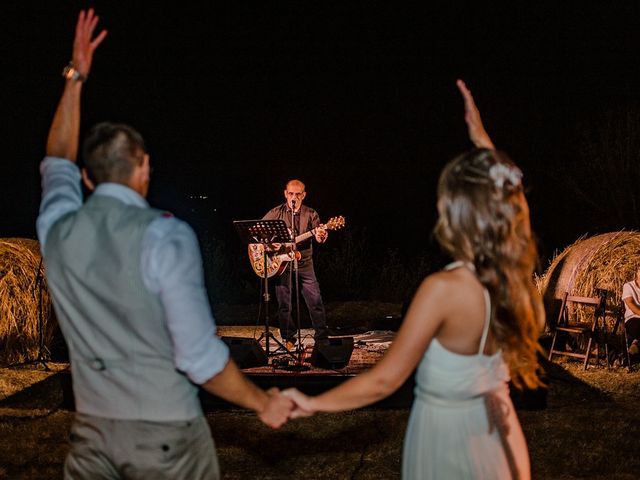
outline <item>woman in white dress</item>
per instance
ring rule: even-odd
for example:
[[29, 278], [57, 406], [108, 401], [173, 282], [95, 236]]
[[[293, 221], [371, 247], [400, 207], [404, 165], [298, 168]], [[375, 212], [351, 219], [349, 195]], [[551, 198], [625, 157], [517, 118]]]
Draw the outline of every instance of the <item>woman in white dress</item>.
[[309, 397], [294, 389], [285, 391], [297, 404], [292, 417], [307, 416], [317, 412], [334, 412], [358, 408], [383, 399], [401, 386], [417, 366], [415, 398], [404, 443], [402, 475], [406, 479], [530, 479], [530, 463], [525, 439], [509, 395], [508, 382], [510, 378], [515, 387], [539, 387], [537, 354], [539, 330], [544, 323], [543, 307], [532, 278], [537, 253], [530, 229], [529, 210], [523, 191], [520, 171], [504, 153], [496, 151], [482, 124], [471, 94], [462, 81], [457, 82], [465, 101], [465, 117], [471, 139], [477, 148], [450, 161], [441, 174], [438, 187], [438, 221], [435, 232], [440, 244], [456, 261], [443, 270], [427, 277], [418, 289], [395, 340], [385, 356], [374, 368], [316, 397]]

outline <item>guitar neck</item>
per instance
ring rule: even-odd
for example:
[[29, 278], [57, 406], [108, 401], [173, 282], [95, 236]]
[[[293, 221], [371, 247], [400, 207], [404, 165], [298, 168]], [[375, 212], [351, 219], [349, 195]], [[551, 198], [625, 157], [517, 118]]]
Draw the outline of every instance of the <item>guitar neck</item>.
[[326, 230], [334, 230], [340, 228], [344, 225], [344, 217], [334, 217], [329, 220], [326, 224], [322, 224], [317, 226], [311, 230], [300, 235], [296, 236], [294, 240], [296, 244], [302, 242], [315, 235], [318, 228]]
[[295, 237], [295, 242], [296, 244], [302, 242], [306, 240], [315, 234], [315, 228], [311, 230]]

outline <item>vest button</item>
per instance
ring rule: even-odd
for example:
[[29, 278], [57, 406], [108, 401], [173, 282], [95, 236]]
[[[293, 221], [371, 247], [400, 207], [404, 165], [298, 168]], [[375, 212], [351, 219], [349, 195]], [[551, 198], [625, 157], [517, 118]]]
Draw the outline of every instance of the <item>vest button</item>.
[[90, 368], [91, 368], [98, 371], [102, 371], [106, 369], [106, 367], [103, 360], [99, 358], [95, 358], [97, 359], [93, 359], [90, 363]]

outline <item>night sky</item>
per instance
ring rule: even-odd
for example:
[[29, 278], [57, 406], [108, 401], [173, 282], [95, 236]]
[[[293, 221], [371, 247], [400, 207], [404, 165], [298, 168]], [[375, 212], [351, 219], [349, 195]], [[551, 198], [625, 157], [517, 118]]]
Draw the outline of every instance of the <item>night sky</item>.
[[[98, 120], [123, 121], [136, 127], [147, 141], [154, 169], [151, 204], [171, 210], [194, 225], [212, 224], [217, 233], [232, 232], [231, 220], [257, 218], [281, 201], [285, 180], [296, 177], [307, 183], [307, 202], [325, 218], [344, 214], [351, 228], [367, 229], [378, 248], [414, 252], [427, 242], [435, 219], [435, 187], [440, 169], [454, 155], [470, 148], [455, 78], [463, 78], [471, 88], [493, 141], [522, 166], [542, 255], [548, 257], [586, 233], [638, 228], [632, 188], [640, 177], [634, 161], [640, 136], [628, 139], [640, 105], [640, 2], [441, 2], [411, 9], [392, 2], [215, 2], [172, 2], [167, 7], [155, 2], [105, 2], [92, 2], [110, 34], [95, 54], [93, 69], [83, 93], [83, 133]], [[40, 192], [37, 166], [43, 155], [47, 131], [64, 82], [59, 73], [69, 59], [77, 11], [88, 3], [69, 1], [10, 1], [0, 4], [2, 74], [1, 83], [3, 169], [0, 178], [0, 237], [20, 236], [33, 238]], [[611, 155], [625, 155], [624, 169], [608, 179], [606, 164], [619, 162], [593, 153], [603, 140], [618, 134], [630, 143]], [[585, 147], [602, 164], [595, 171], [585, 163]]]

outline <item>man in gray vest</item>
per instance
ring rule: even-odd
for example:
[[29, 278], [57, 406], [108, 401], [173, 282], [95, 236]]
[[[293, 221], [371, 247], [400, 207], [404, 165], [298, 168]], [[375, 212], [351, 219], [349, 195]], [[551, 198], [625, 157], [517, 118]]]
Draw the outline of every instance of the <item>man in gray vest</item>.
[[41, 165], [43, 194], [37, 228], [57, 317], [68, 345], [77, 413], [71, 431], [71, 448], [64, 465], [65, 479], [92, 478], [215, 479], [220, 477], [213, 441], [198, 400], [198, 384], [206, 391], [255, 411], [267, 425], [276, 428], [285, 423], [293, 403], [275, 391], [264, 392], [245, 378], [229, 356], [228, 349], [218, 337], [204, 287], [200, 252], [194, 233], [187, 224], [167, 214], [150, 208], [145, 200], [150, 176], [149, 158], [140, 134], [127, 125], [104, 123], [94, 127], [82, 147], [86, 166], [81, 176], [94, 192], [84, 205], [80, 186], [81, 172], [75, 164], [79, 141], [81, 92], [90, 70], [94, 51], [106, 37], [106, 31], [93, 35], [99, 18], [90, 10], [81, 12], [77, 22], [71, 63], [64, 69], [65, 86], [49, 131], [45, 158]]

